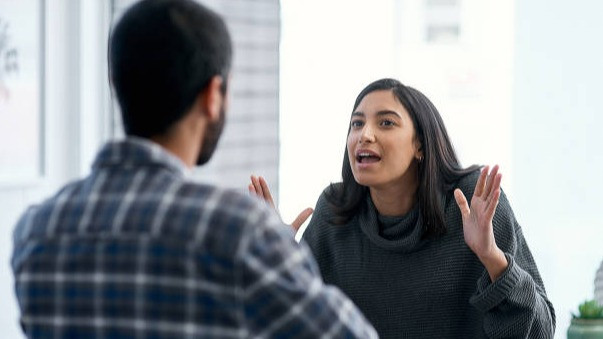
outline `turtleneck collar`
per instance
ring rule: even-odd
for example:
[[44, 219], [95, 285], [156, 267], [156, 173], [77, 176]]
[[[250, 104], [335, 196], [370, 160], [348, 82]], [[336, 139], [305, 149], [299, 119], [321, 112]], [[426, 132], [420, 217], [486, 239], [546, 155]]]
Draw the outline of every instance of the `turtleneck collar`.
[[384, 249], [397, 252], [408, 253], [416, 251], [423, 247], [427, 241], [422, 238], [423, 230], [420, 209], [417, 203], [405, 216], [384, 216], [379, 214], [369, 194], [367, 194], [364, 211], [358, 215], [360, 226], [362, 230], [372, 243]]

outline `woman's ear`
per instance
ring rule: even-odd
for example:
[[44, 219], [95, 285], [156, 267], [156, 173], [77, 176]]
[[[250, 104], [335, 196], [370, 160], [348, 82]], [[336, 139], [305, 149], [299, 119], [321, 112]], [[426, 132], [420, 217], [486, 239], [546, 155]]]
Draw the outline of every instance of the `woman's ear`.
[[420, 162], [422, 161], [424, 157], [423, 148], [421, 143], [416, 137], [414, 141], [415, 151], [415, 158]]

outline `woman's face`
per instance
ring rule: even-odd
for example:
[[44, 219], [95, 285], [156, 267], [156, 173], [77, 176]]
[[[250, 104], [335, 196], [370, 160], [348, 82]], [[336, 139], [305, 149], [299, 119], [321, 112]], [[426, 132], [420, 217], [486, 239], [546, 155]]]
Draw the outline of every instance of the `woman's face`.
[[376, 188], [394, 185], [403, 185], [416, 182], [417, 178], [417, 170], [416, 159], [422, 156], [419, 145], [415, 140], [415, 129], [410, 115], [391, 90], [377, 90], [366, 95], [352, 114], [350, 130], [347, 140], [347, 150], [350, 164], [355, 180], [361, 185]]

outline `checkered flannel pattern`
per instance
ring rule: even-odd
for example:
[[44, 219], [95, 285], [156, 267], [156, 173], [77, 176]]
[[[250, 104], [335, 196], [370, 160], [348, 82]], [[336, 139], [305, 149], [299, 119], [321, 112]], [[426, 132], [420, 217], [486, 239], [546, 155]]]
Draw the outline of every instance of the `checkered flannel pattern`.
[[26, 211], [16, 226], [12, 262], [23, 330], [28, 337], [66, 338], [123, 337], [151, 338], [170, 337], [266, 338], [377, 337], [376, 333], [357, 309], [337, 288], [324, 285], [307, 247], [296, 243], [288, 227], [281, 222], [276, 213], [255, 198], [186, 180], [184, 164], [157, 145], [142, 139], [130, 138], [124, 141], [107, 144], [99, 154], [88, 177], [68, 185], [47, 201]]

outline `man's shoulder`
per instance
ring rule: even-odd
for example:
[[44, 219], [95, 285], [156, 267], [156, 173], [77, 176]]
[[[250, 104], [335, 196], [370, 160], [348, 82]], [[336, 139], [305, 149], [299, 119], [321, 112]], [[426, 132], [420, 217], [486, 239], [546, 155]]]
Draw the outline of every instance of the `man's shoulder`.
[[48, 221], [52, 218], [57, 205], [66, 203], [66, 201], [70, 199], [72, 192], [77, 191], [80, 186], [81, 188], [83, 179], [70, 182], [51, 195], [42, 199], [38, 202], [34, 202], [27, 207], [24, 212], [22, 212], [16, 224], [13, 235], [15, 241], [18, 242], [22, 241], [36, 233], [43, 234], [47, 233], [46, 227], [41, 227], [48, 225]]
[[[189, 182], [185, 181], [179, 187], [174, 198], [175, 203], [182, 202], [186, 206], [192, 208], [199, 207], [222, 210], [232, 211], [237, 210], [241, 211], [264, 210], [262, 205], [258, 199], [253, 197], [248, 194], [236, 189], [221, 187], [209, 184], [194, 182]], [[196, 205], [191, 201], [197, 201], [202, 205]]]
[[257, 199], [237, 190], [186, 180], [169, 180], [156, 186], [157, 180], [150, 180], [155, 183], [138, 189], [121, 189], [112, 184], [95, 190], [95, 180], [86, 178], [66, 185], [50, 197], [38, 204], [30, 206], [22, 215], [15, 228], [15, 241], [24, 240], [33, 237], [46, 237], [58, 234], [83, 235], [93, 233], [129, 234], [133, 232], [152, 236], [183, 237], [187, 239], [205, 229], [219, 232], [228, 225], [233, 232], [255, 221], [260, 222], [267, 217], [269, 210]]
[[85, 179], [79, 179], [66, 184], [50, 195], [41, 199], [40, 201], [31, 203], [22, 216], [23, 218], [28, 216], [33, 217], [41, 215], [48, 217], [52, 212], [55, 206], [59, 204], [63, 204], [69, 201], [73, 197], [74, 193], [80, 190], [83, 185], [85, 185]]
[[280, 223], [280, 219], [276, 211], [265, 202], [241, 190], [216, 186], [215, 185], [193, 182], [184, 182], [173, 197], [174, 209], [180, 209], [181, 213], [186, 214], [195, 214], [199, 216], [197, 221], [202, 227], [207, 223], [211, 224], [212, 230], [217, 225], [230, 227], [232, 232], [233, 228], [240, 229], [249, 225], [255, 225], [266, 226]]

